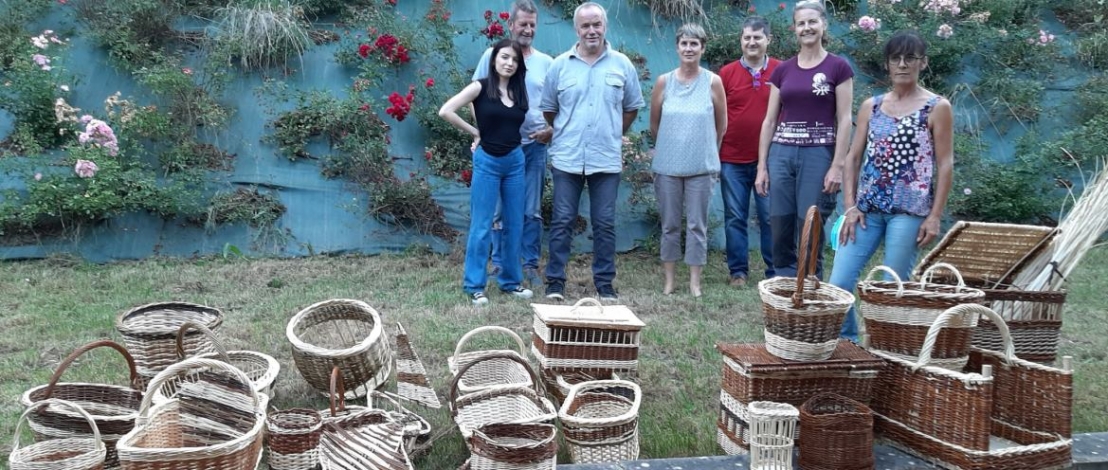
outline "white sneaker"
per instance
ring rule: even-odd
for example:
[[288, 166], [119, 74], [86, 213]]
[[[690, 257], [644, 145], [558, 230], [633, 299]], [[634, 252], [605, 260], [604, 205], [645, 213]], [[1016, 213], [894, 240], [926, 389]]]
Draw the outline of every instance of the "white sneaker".
[[533, 297], [533, 292], [529, 289], [519, 286], [512, 290], [508, 290], [502, 291], [512, 295], [518, 298], [525, 299], [529, 299]]
[[470, 299], [474, 305], [485, 305], [489, 303], [488, 299], [482, 291], [477, 291], [479, 292], [474, 292], [469, 295]]

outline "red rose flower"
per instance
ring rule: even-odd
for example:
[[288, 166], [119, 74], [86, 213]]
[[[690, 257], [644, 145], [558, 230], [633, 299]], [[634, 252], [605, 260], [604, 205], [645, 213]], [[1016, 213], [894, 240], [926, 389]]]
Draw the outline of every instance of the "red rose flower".
[[426, 160], [429, 161], [432, 159], [433, 155], [431, 151], [430, 150], [426, 150], [424, 155]]
[[387, 3], [392, 6], [396, 6], [397, 4], [397, 0], [386, 0], [386, 4]]
[[460, 180], [465, 183], [467, 187], [471, 185], [472, 181], [472, 170], [467, 169], [461, 171]]
[[428, 78], [425, 82], [425, 87], [427, 88], [431, 88], [433, 87], [435, 83], [433, 78]]
[[358, 54], [363, 58], [367, 58], [371, 49], [369, 45], [367, 44], [361, 44], [358, 49]]
[[484, 17], [486, 21], [491, 21], [493, 14], [494, 13], [490, 10], [486, 10], [484, 14]]
[[510, 16], [509, 12], [504, 11], [499, 14], [499, 17], [503, 20], [507, 21], [510, 17]]
[[785, 3], [779, 3], [778, 8], [778, 10], [785, 10], [786, 6]]
[[359, 108], [360, 111], [368, 111], [369, 109], [369, 105], [367, 104], [362, 104]]

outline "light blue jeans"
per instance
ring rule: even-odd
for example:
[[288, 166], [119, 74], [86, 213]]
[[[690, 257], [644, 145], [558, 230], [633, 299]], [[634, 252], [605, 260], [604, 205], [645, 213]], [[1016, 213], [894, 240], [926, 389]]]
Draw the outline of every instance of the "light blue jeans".
[[[547, 167], [547, 144], [536, 142], [521, 145], [525, 160], [524, 175], [526, 185], [524, 205], [524, 221], [522, 237], [521, 254], [524, 268], [537, 269], [541, 252], [541, 242], [543, 226], [541, 203], [545, 186]], [[499, 268], [502, 264], [501, 256], [503, 239], [502, 234], [500, 212], [501, 208], [498, 204], [492, 235], [492, 263]]]
[[750, 200], [753, 193], [759, 230], [760, 242], [759, 250], [766, 267], [764, 277], [767, 279], [775, 276], [772, 258], [772, 237], [769, 212], [769, 197], [760, 195], [754, 190], [757, 168], [757, 163], [737, 164], [722, 162], [720, 175], [724, 212], [724, 221], [726, 240], [726, 257], [730, 277], [747, 277], [749, 269], [749, 252], [748, 231], [750, 211]]
[[[899, 275], [902, 280], [907, 280], [920, 250], [916, 241], [918, 231], [924, 220], [922, 217], [903, 214], [865, 213], [866, 228], [856, 227], [854, 243], [846, 241], [839, 245], [835, 255], [830, 279], [830, 283], [849, 292], [855, 292], [855, 288], [862, 271], [881, 243], [884, 242], [884, 259], [882, 264], [889, 267]], [[858, 329], [856, 309], [852, 306], [845, 319], [841, 332], [841, 337], [854, 341], [858, 341]]]
[[[504, 237], [502, 248], [504, 256], [508, 259], [519, 259], [523, 222], [525, 184], [524, 179], [524, 154], [518, 147], [500, 158], [488, 154], [479, 146], [473, 153], [473, 171], [470, 204], [471, 216], [465, 256], [463, 287], [465, 293], [482, 292], [486, 289], [487, 277], [486, 265], [491, 245], [491, 230], [497, 202], [501, 202]], [[522, 268], [520, 263], [507, 263], [498, 275], [499, 288], [509, 292], [519, 286], [522, 278]]]

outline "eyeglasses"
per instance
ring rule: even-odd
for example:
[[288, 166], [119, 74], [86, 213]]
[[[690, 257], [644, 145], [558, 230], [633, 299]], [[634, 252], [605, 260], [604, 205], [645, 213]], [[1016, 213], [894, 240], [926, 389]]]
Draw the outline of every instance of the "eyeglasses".
[[911, 55], [902, 55], [900, 56], [893, 56], [888, 58], [888, 62], [891, 64], [898, 64], [902, 62], [906, 65], [914, 65], [925, 57], [921, 56]]

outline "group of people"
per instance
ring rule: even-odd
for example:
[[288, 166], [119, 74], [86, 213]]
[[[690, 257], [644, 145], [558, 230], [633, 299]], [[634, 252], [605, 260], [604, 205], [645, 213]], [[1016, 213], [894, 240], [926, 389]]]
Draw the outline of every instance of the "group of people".
[[[652, 167], [661, 225], [661, 258], [664, 268], [664, 294], [675, 290], [676, 262], [683, 257], [690, 271], [689, 291], [701, 296], [701, 274], [707, 259], [708, 204], [719, 179], [724, 203], [727, 262], [731, 287], [745, 287], [750, 274], [748, 228], [753, 197], [766, 276], [798, 276], [797, 242], [807, 209], [815, 205], [826, 220], [836, 209], [840, 190], [844, 208], [830, 283], [851, 291], [864, 265], [884, 241], [884, 264], [906, 278], [921, 247], [935, 239], [951, 184], [953, 159], [953, 112], [948, 100], [922, 87], [918, 78], [927, 65], [926, 44], [914, 31], [896, 33], [884, 47], [891, 90], [866, 100], [852, 120], [853, 71], [846, 59], [826, 51], [828, 16], [820, 0], [803, 0], [793, 10], [793, 31], [801, 48], [795, 57], [781, 61], [766, 54], [773, 33], [764, 17], [747, 17], [740, 36], [742, 55], [715, 74], [700, 65], [708, 37], [702, 27], [686, 23], [675, 34], [679, 67], [658, 77], [651, 95], [649, 126], [653, 138]], [[533, 0], [516, 0], [510, 8], [510, 39], [501, 40], [483, 54], [472, 83], [444, 104], [439, 115], [474, 137], [471, 221], [467, 244], [463, 288], [475, 304], [486, 304], [487, 262], [491, 253], [500, 290], [525, 299], [544, 281], [538, 270], [542, 229], [541, 202], [548, 156], [554, 191], [544, 295], [553, 300], [565, 299], [566, 268], [582, 192], [588, 187], [593, 245], [593, 282], [601, 301], [619, 300], [615, 286], [615, 216], [620, 175], [622, 139], [645, 104], [635, 68], [626, 56], [612, 48], [605, 38], [608, 23], [605, 8], [593, 2], [582, 3], [572, 15], [578, 42], [554, 59], [533, 48], [538, 12]], [[857, 325], [852, 311], [844, 323], [842, 336], [856, 340]], [[472, 103], [476, 125], [466, 122], [456, 111]], [[815, 275], [823, 276], [822, 249]]]

